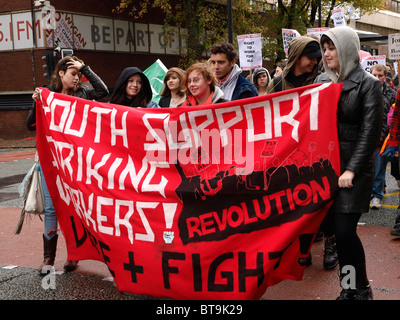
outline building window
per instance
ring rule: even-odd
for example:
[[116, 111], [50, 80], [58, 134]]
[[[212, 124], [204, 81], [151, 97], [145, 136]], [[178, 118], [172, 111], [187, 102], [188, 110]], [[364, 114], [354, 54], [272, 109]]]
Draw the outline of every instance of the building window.
[[386, 3], [387, 10], [392, 11], [398, 13], [400, 12], [400, 0], [387, 0]]

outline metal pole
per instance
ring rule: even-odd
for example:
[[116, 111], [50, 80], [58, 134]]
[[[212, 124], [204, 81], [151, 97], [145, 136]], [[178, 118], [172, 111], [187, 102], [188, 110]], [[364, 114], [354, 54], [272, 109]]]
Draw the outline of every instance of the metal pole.
[[232, 10], [232, 0], [227, 0], [228, 16], [228, 39], [229, 43], [233, 43], [233, 36], [232, 19], [232, 15], [233, 17]]
[[319, 24], [318, 24], [321, 29], [322, 26], [322, 2], [323, 1], [319, 0]]
[[35, 65], [34, 50], [36, 46], [36, 40], [35, 23], [34, 14], [33, 7], [34, 9], [33, 0], [29, 0], [31, 5], [31, 11], [32, 29], [32, 38], [33, 36], [32, 43], [31, 56], [32, 62], [33, 80], [33, 89], [34, 91], [36, 87], [35, 70]]

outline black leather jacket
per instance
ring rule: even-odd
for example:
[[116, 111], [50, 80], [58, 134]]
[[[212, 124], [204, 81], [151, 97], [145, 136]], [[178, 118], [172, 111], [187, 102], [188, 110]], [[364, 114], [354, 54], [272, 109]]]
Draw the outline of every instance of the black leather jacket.
[[[98, 75], [93, 72], [89, 66], [86, 65], [79, 71], [87, 78], [91, 85], [92, 85], [93, 89], [87, 87], [81, 86], [75, 91], [74, 96], [85, 99], [90, 100], [98, 100], [103, 98], [108, 95], [109, 92], [107, 87]], [[30, 112], [28, 116], [27, 122], [27, 126], [30, 131], [36, 130], [36, 101], [33, 102], [33, 107]], [[48, 89], [54, 92], [54, 89], [51, 85]]]
[[[340, 152], [341, 174], [346, 170], [351, 170], [355, 172], [355, 177], [353, 181], [353, 187], [348, 189], [340, 189], [334, 203], [332, 210], [339, 213], [360, 213], [369, 211], [369, 205], [374, 176], [373, 154], [378, 145], [381, 133], [383, 106], [382, 85], [379, 80], [364, 70], [361, 65], [358, 65], [343, 82], [342, 92], [338, 104], [337, 119], [338, 135]], [[324, 74], [317, 77], [315, 82], [330, 82], [332, 81]]]

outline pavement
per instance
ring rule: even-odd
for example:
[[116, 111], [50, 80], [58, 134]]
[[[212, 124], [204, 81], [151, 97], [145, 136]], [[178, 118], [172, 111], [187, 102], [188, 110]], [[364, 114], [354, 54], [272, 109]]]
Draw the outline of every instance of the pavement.
[[[18, 187], [24, 176], [32, 165], [35, 153], [34, 141], [24, 141], [25, 145], [3, 145], [0, 140], [0, 300], [157, 300], [161, 300], [145, 296], [123, 294], [117, 290], [105, 263], [91, 260], [80, 261], [78, 269], [71, 273], [63, 273], [63, 267], [67, 254], [63, 236], [59, 236], [54, 278], [44, 280], [38, 275], [37, 268], [41, 264], [43, 251], [42, 244], [43, 223], [37, 216], [25, 222], [21, 234], [15, 235], [14, 230], [20, 215], [22, 200], [18, 192]], [[389, 231], [393, 225], [397, 206], [399, 201], [399, 187], [388, 169], [386, 177], [386, 194], [380, 209], [372, 209], [361, 217], [358, 227], [358, 233], [363, 243], [366, 254], [367, 270], [375, 300], [400, 300], [400, 238], [391, 236]], [[261, 300], [304, 300], [334, 300], [340, 293], [338, 270], [328, 271], [324, 270], [322, 265], [323, 253], [323, 241], [313, 243], [312, 250], [312, 265], [306, 268], [302, 281], [285, 280], [274, 286], [267, 289]]]
[[37, 269], [43, 259], [43, 245], [42, 241], [43, 223], [39, 217], [34, 216], [25, 221], [20, 234], [15, 235], [15, 228], [20, 216], [23, 201], [18, 192], [18, 188], [26, 173], [33, 164], [35, 153], [34, 144], [21, 148], [7, 146], [2, 148], [0, 143], [0, 300], [137, 300], [152, 299], [152, 297], [124, 294], [118, 291], [105, 264], [101, 262], [92, 260], [79, 261], [78, 272], [64, 273], [63, 266], [67, 256], [67, 252], [63, 236], [60, 233], [57, 249], [54, 278], [43, 279], [38, 273]]

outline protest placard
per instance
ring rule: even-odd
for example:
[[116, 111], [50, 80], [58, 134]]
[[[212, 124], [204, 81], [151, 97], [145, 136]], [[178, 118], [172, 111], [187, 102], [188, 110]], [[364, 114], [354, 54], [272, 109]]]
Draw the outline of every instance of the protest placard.
[[346, 26], [345, 13], [343, 8], [338, 8], [340, 9], [335, 9], [331, 11], [332, 15], [333, 16], [331, 16], [334, 22], [334, 25], [335, 27]]
[[297, 30], [291, 29], [282, 29], [282, 37], [284, 49], [286, 56], [287, 57], [288, 57], [288, 53], [289, 45], [290, 41], [295, 38], [300, 36], [300, 34]]
[[241, 35], [237, 36], [239, 50], [240, 68], [243, 70], [250, 70], [262, 67], [262, 53], [261, 38], [261, 34], [248, 34], [246, 35]]
[[328, 27], [323, 27], [319, 28], [311, 28], [307, 29], [307, 34], [315, 34], [319, 36], [320, 37], [327, 31], [331, 28]]
[[379, 55], [377, 56], [372, 56], [366, 57], [361, 60], [361, 64], [363, 67], [365, 71], [370, 72], [373, 65], [380, 64], [386, 65], [386, 56], [384, 55]]
[[389, 34], [388, 37], [388, 43], [389, 59], [394, 60], [400, 60], [400, 33], [396, 33], [398, 34]]

